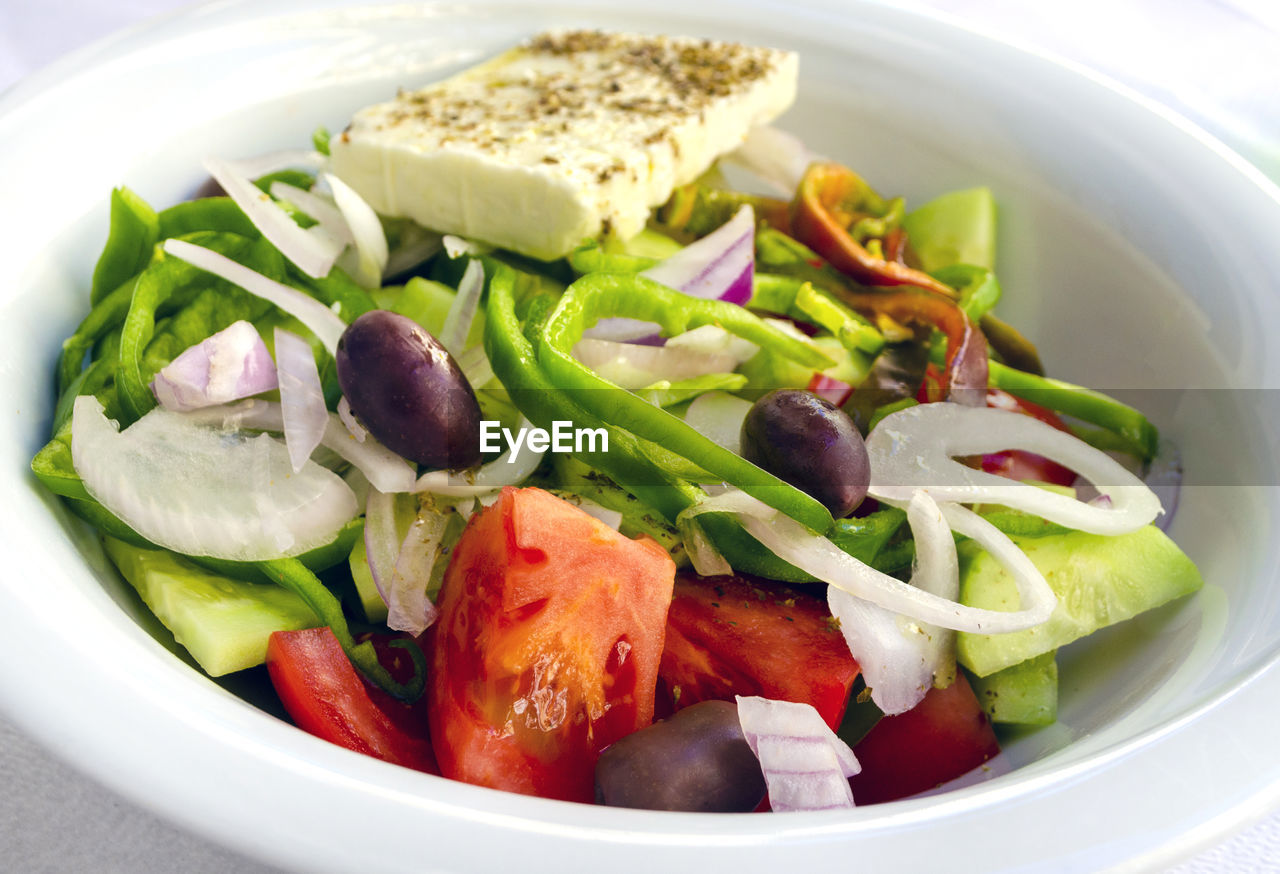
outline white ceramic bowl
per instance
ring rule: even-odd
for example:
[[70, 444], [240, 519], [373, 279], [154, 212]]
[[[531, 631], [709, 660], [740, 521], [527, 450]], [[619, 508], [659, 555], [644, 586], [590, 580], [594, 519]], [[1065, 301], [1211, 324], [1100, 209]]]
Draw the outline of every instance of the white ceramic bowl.
[[[1200, 131], [1089, 75], [932, 18], [872, 4], [660, 1], [621, 8], [600, 0], [553, 3], [431, 3], [352, 7], [340, 0], [232, 1], [168, 16], [52, 67], [0, 100], [0, 200], [9, 219], [0, 244], [0, 392], [9, 427], [1, 444], [6, 572], [0, 580], [0, 700], [10, 717], [69, 760], [126, 795], [205, 835], [275, 864], [312, 871], [537, 870], [829, 870], [833, 864], [964, 871], [1089, 869], [1172, 860], [1280, 800], [1280, 765], [1272, 737], [1280, 710], [1277, 431], [1280, 420], [1280, 346], [1266, 340], [1280, 325], [1279, 193]], [[353, 108], [478, 60], [548, 25], [585, 24], [758, 41], [801, 50], [801, 98], [782, 124], [856, 168], [880, 188], [917, 201], [948, 189], [987, 183], [1001, 202], [1002, 314], [1034, 337], [1054, 374], [1103, 389], [1140, 389], [1157, 423], [1183, 446], [1191, 481], [1172, 532], [1205, 572], [1206, 591], [1063, 653], [1062, 722], [1011, 742], [985, 782], [938, 796], [832, 814], [717, 817], [593, 808], [503, 794], [406, 771], [325, 744], [255, 708], [173, 656], [131, 592], [107, 566], [93, 537], [31, 479], [26, 466], [46, 434], [55, 351], [84, 311], [88, 276], [105, 233], [107, 192], [123, 182], [160, 206], [184, 197], [199, 180], [202, 155], [238, 156], [303, 144], [318, 123], [341, 129]]]

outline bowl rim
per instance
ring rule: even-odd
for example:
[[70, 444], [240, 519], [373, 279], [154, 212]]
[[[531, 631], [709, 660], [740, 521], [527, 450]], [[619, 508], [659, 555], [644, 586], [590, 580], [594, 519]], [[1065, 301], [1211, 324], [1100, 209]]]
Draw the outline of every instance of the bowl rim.
[[[180, 729], [218, 753], [200, 764], [209, 780], [247, 754], [286, 782], [360, 796], [384, 811], [399, 807], [432, 814], [458, 826], [504, 827], [534, 838], [569, 839], [594, 848], [636, 843], [653, 848], [689, 850], [692, 839], [700, 846], [760, 850], [764, 843], [780, 842], [795, 849], [816, 842], [858, 839], [883, 826], [908, 830], [942, 819], [960, 820], [979, 809], [1006, 809], [1068, 792], [1063, 783], [1084, 784], [1124, 760], [1132, 766], [1158, 755], [1194, 754], [1197, 742], [1189, 737], [1191, 725], [1233, 726], [1280, 692], [1280, 654], [1269, 654], [1188, 710], [1141, 734], [1095, 751], [1087, 760], [1051, 773], [1020, 772], [1000, 785], [962, 789], [946, 796], [890, 803], [872, 815], [791, 817], [761, 838], [758, 821], [672, 826], [682, 815], [609, 811], [513, 796], [404, 771], [312, 739], [234, 699], [213, 702], [227, 693], [175, 660], [156, 660], [153, 642], [122, 636], [119, 642], [135, 658], [139, 673], [130, 684], [152, 728]], [[244, 815], [210, 821], [193, 789], [154, 772], [140, 779], [125, 772], [146, 758], [132, 755], [127, 763], [111, 762], [105, 744], [88, 743], [68, 726], [46, 732], [48, 717], [68, 717], [68, 707], [45, 700], [43, 709], [14, 708], [13, 691], [28, 685], [11, 670], [0, 668], [5, 707], [14, 721], [84, 771], [155, 812], [213, 840], [285, 865], [302, 862], [325, 869], [344, 860], [315, 850], [307, 859], [281, 849], [278, 843], [244, 829]], [[1236, 171], [1280, 208], [1280, 187], [1221, 142], [1170, 109], [1095, 71], [974, 27], [943, 13], [862, 0], [858, 5], [890, 26], [937, 27], [1016, 52], [1023, 62], [1051, 66], [1092, 83], [1100, 100], [1107, 93], [1159, 118]], [[130, 27], [83, 48], [38, 71], [0, 95], [0, 122], [51, 88], [125, 53], [166, 24], [197, 30], [212, 15], [255, 16], [281, 9], [379, 5], [328, 0], [314, 5], [292, 0], [263, 4], [249, 0], [216, 0], [180, 8]], [[1223, 801], [1204, 829], [1192, 829], [1162, 846], [1139, 848], [1130, 858], [1156, 865], [1207, 844], [1240, 822], [1280, 805], [1280, 785]], [[198, 723], [185, 709], [193, 675], [204, 682], [198, 698], [216, 708], [215, 721]], [[848, 12], [848, 4], [822, 0], [806, 4], [818, 13]], [[1256, 750], [1270, 749], [1269, 739], [1244, 732], [1239, 739]], [[67, 678], [87, 698], [102, 700], [101, 690]], [[83, 657], [92, 658], [92, 650], [81, 646]], [[425, 798], [422, 786], [436, 787]], [[1144, 773], [1159, 770], [1147, 762]]]

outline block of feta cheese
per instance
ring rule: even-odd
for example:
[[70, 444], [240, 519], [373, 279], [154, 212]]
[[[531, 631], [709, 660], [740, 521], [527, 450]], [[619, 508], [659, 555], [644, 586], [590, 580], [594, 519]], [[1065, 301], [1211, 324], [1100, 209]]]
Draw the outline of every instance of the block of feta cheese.
[[643, 229], [651, 208], [665, 202], [676, 187], [696, 179], [721, 155], [739, 146], [751, 128], [770, 122], [790, 106], [796, 94], [797, 56], [792, 52], [690, 38], [567, 31], [544, 34], [490, 61], [417, 91], [402, 91], [394, 100], [364, 108], [331, 144], [332, 169], [383, 215], [412, 218], [425, 227], [490, 243], [544, 260], [564, 256], [585, 239], [606, 234], [625, 239]]

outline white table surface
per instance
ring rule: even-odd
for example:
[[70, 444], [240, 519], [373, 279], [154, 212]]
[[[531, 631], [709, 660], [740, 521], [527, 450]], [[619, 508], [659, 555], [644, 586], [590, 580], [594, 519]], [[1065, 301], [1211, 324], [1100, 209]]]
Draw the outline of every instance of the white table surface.
[[[974, 25], [1095, 67], [1170, 105], [1205, 126], [1272, 175], [1280, 179], [1280, 4], [1269, 0], [1089, 0], [1062, 3], [1029, 3], [1018, 0], [914, 0], [913, 5], [941, 10]], [[125, 800], [68, 767], [0, 717], [0, 869], [27, 872], [99, 872], [103, 874], [183, 871], [187, 874], [265, 874], [276, 871], [194, 836]], [[149, 16], [187, 5], [186, 0], [0, 0], [0, 90], [70, 51]], [[1170, 870], [1167, 874], [1222, 874], [1280, 872], [1280, 816], [1280, 811], [1255, 823], [1238, 823], [1236, 833]]]

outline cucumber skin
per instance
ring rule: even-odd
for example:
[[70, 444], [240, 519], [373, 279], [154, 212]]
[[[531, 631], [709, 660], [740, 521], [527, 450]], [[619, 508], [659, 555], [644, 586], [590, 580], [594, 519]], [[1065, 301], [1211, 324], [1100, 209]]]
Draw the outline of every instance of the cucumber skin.
[[233, 579], [204, 570], [165, 550], [140, 548], [109, 537], [102, 538], [108, 555], [127, 581], [137, 590], [143, 601], [208, 675], [217, 677], [264, 663], [269, 635], [276, 630], [296, 630], [319, 625], [317, 617], [298, 595], [279, 586]]
[[[957, 647], [959, 663], [981, 678], [1053, 650], [1097, 630], [1201, 589], [1204, 581], [1194, 564], [1159, 528], [1148, 526], [1133, 533], [1112, 537], [1074, 531], [1057, 535], [1011, 538], [1039, 569], [1060, 600], [1049, 621], [1031, 629], [1000, 635], [958, 634]], [[999, 564], [972, 542], [960, 545], [961, 602], [970, 606], [1007, 611], [1018, 610], [1019, 600], [1015, 583]]]
[[1041, 655], [983, 677], [971, 677], [971, 685], [976, 696], [993, 723], [1029, 725], [1048, 725], [1057, 721], [1058, 689], [1058, 670], [1055, 650]]

